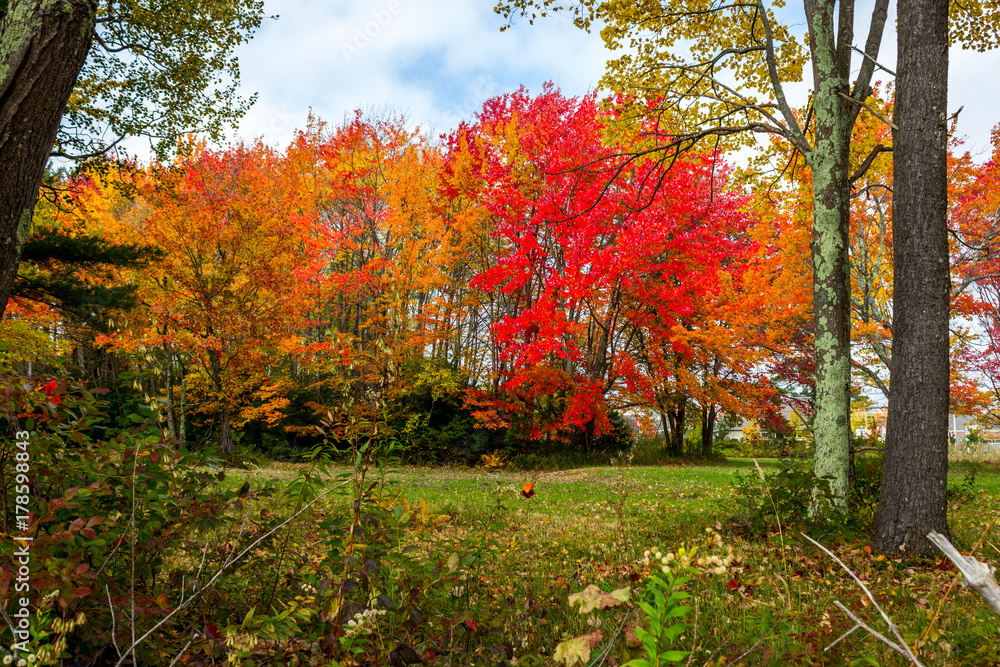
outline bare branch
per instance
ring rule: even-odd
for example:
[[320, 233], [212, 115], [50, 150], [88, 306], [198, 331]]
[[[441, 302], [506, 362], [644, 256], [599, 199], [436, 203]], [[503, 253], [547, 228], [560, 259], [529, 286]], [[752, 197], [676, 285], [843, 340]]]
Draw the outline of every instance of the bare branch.
[[[862, 628], [874, 637], [905, 657], [918, 667], [925, 667], [915, 656], [904, 641], [901, 646], [893, 642], [864, 622], [842, 604], [839, 600], [835, 600], [834, 604], [856, 623], [853, 629]], [[828, 649], [834, 645], [832, 644], [826, 648]]]
[[996, 568], [971, 556], [964, 556], [952, 545], [948, 538], [939, 533], [933, 531], [926, 537], [934, 544], [952, 561], [962, 574], [964, 578], [963, 584], [975, 590], [999, 616], [1000, 614], [1000, 587], [995, 578]]
[[865, 175], [878, 155], [884, 152], [892, 153], [893, 148], [879, 144], [872, 150], [859, 167], [849, 178], [849, 183], [853, 186], [854, 183]]
[[864, 51], [856, 47], [852, 46], [852, 49], [860, 54], [865, 58], [872, 63], [872, 68], [877, 68], [882, 70], [894, 77], [896, 76], [896, 73], [877, 62], [873, 57]]
[[841, 92], [840, 96], [863, 107], [894, 130], [898, 131], [899, 127], [891, 121], [887, 119], [881, 114], [870, 107], [867, 103], [858, 100], [846, 94]]
[[792, 141], [800, 151], [806, 152], [809, 147], [808, 142], [801, 129], [798, 122], [787, 101], [781, 80], [778, 74], [774, 47], [772, 27], [762, 0], [758, 0], [758, 9], [764, 29], [766, 41], [765, 56], [768, 69], [768, 73], [782, 115], [788, 126]]
[[[851, 365], [855, 368], [863, 372], [873, 382], [886, 398], [889, 398], [889, 388], [873, 369], [859, 362], [852, 360]], [[881, 358], [880, 350], [884, 351], [884, 347], [880, 345], [876, 346], [873, 341], [869, 341], [872, 342], [872, 347]], [[888, 360], [882, 360], [884, 364], [888, 367]]]
[[868, 588], [855, 573], [851, 570], [833, 553], [821, 544], [804, 533], [800, 533], [804, 538], [819, 548], [828, 555], [848, 573], [865, 593], [868, 598], [881, 615], [892, 632], [899, 642], [900, 646], [894, 644], [865, 624], [839, 602], [835, 600], [835, 604], [851, 617], [857, 624], [864, 628], [870, 633], [914, 662], [919, 667], [923, 667], [905, 641], [898, 629], [876, 600]]

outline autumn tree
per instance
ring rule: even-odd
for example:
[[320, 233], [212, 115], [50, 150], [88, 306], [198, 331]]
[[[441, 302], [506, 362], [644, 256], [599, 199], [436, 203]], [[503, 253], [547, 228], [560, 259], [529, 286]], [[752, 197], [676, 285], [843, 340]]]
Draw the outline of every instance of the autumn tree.
[[[602, 85], [610, 90], [634, 95], [635, 102], [626, 115], [660, 115], [669, 119], [644, 136], [644, 149], [659, 152], [666, 160], [707, 137], [728, 138], [745, 144], [752, 133], [766, 133], [782, 137], [804, 156], [813, 176], [813, 298], [816, 413], [814, 425], [816, 475], [830, 479], [830, 487], [841, 504], [847, 503], [850, 430], [850, 337], [848, 253], [849, 190], [848, 153], [851, 130], [869, 94], [887, 17], [888, 0], [876, 0], [852, 87], [851, 79], [854, 38], [855, 1], [809, 0], [803, 4], [809, 35], [805, 45], [774, 14], [785, 3], [663, 0], [626, 4], [585, 0], [571, 5], [577, 25], [588, 30], [594, 20], [603, 22], [602, 37], [610, 50], [628, 49], [629, 53], [610, 61]], [[787, 85], [801, 80], [807, 60], [812, 68], [812, 95], [806, 115], [796, 114], [786, 94]], [[538, 8], [544, 16], [553, 0], [500, 2], [496, 9], [507, 16], [527, 15]], [[739, 84], [728, 83], [734, 75]]]
[[[281, 367], [282, 356], [300, 348], [304, 328], [320, 288], [323, 255], [309, 217], [303, 217], [291, 195], [293, 181], [277, 153], [257, 144], [214, 151], [197, 144], [190, 148], [190, 155], [167, 165], [153, 164], [137, 185], [140, 194], [117, 222], [124, 232], [153, 244], [165, 254], [154, 267], [136, 276], [143, 307], [122, 320], [106, 342], [119, 348], [162, 355], [165, 369], [171, 369], [180, 354], [190, 360], [190, 389], [200, 391], [202, 410], [214, 415], [223, 454], [233, 452], [232, 426], [253, 419], [277, 420], [285, 403], [282, 388], [284, 381], [268, 370]], [[173, 409], [171, 376], [167, 370], [168, 409]]]
[[487, 101], [475, 124], [459, 129], [454, 144], [463, 146], [478, 166], [480, 198], [492, 216], [493, 236], [501, 242], [501, 254], [472, 281], [473, 286], [505, 300], [492, 328], [498, 358], [491, 410], [485, 400], [477, 404], [480, 419], [495, 425], [516, 426], [535, 439], [578, 435], [584, 448], [608, 428], [608, 407], [653, 406], [665, 415], [674, 409], [682, 392], [686, 401], [702, 383], [690, 350], [712, 339], [716, 351], [724, 345], [713, 326], [700, 326], [694, 312], [722, 290], [719, 284], [738, 275], [748, 247], [743, 197], [727, 188], [724, 167], [713, 155], [688, 156], [668, 171], [655, 161], [631, 161], [625, 146], [604, 143], [610, 120], [599, 112], [594, 96], [571, 100], [550, 87], [534, 98], [524, 90]]
[[0, 4], [0, 184], [0, 316], [6, 307], [24, 244], [30, 231], [32, 214], [49, 156], [82, 160], [104, 156], [127, 136], [145, 136], [157, 141], [160, 156], [172, 149], [179, 134], [204, 130], [218, 141], [226, 124], [240, 117], [248, 105], [235, 94], [240, 72], [232, 50], [261, 25], [263, 4], [255, 0], [229, 0], [222, 2], [149, 3], [142, 0], [121, 3], [101, 0], [9, 0]]
[[357, 112], [336, 126], [312, 117], [307, 128], [297, 135], [287, 154], [288, 165], [297, 175], [296, 198], [302, 211], [315, 220], [314, 231], [324, 249], [325, 287], [310, 316], [307, 338], [314, 354], [308, 365], [313, 374], [311, 408], [321, 414], [349, 405], [356, 411], [376, 409], [375, 402], [395, 398], [420, 379], [406, 376], [406, 369], [415, 370], [426, 357], [448, 361], [455, 372], [459, 371], [462, 339], [449, 330], [461, 318], [451, 297], [460, 278], [453, 275], [461, 252], [460, 236], [438, 210], [438, 177], [441, 167], [440, 151], [418, 132], [407, 128], [405, 117], [394, 113], [368, 115]]

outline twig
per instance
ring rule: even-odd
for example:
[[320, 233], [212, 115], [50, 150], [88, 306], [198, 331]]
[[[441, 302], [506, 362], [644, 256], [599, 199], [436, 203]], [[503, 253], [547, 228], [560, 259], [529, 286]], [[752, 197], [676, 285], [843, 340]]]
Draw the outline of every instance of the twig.
[[597, 667], [603, 667], [604, 662], [605, 662], [616, 639], [623, 629], [629, 619], [633, 615], [630, 613], [625, 615], [623, 619], [619, 624], [607, 645], [601, 654], [601, 661], [597, 663]]
[[[904, 641], [901, 646], [896, 644], [872, 628], [859, 618], [838, 600], [834, 600], [834, 604], [853, 620], [856, 624], [855, 629], [859, 627], [864, 629], [887, 646], [891, 648], [910, 660], [918, 667], [925, 667], [916, 657]], [[892, 626], [894, 630], [896, 626]]]
[[695, 612], [693, 628], [692, 647], [686, 666], [686, 667], [690, 667], [694, 658], [697, 645], [697, 635], [699, 615], [698, 600], [696, 597], [694, 603], [694, 612]]
[[999, 616], [1000, 614], [1000, 587], [994, 577], [996, 568], [969, 556], [963, 556], [951, 543], [946, 537], [933, 531], [927, 535], [929, 540], [945, 553], [964, 576], [964, 584], [974, 589]]
[[12, 633], [12, 637], [16, 637], [15, 627], [12, 620], [7, 613], [4, 605], [0, 605], [0, 613], [8, 625]]
[[749, 649], [733, 660], [728, 661], [727, 664], [737, 664], [745, 657], [754, 651], [765, 639], [769, 638], [783, 618], [779, 617], [778, 619], [768, 632], [762, 637]]
[[186, 608], [217, 580], [230, 565], [238, 561], [259, 544], [295, 519], [314, 504], [340, 486], [337, 487], [328, 489], [309, 502], [293, 515], [264, 534], [250, 544], [234, 558], [227, 559], [212, 577], [204, 586], [200, 586], [197, 591], [182, 604], [176, 607], [142, 636], [133, 642], [124, 655], [114, 666], [119, 667], [124, 663], [127, 656], [133, 652], [136, 647], [179, 612]]
[[134, 662], [134, 652], [136, 633], [135, 589], [136, 579], [135, 571], [136, 567], [136, 526], [135, 522], [136, 510], [136, 476], [139, 452], [138, 447], [133, 453], [132, 457], [131, 514], [130, 522], [131, 528], [130, 533], [131, 555], [130, 596], [130, 628], [132, 643], [132, 647], [126, 652], [124, 656], [120, 656], [119, 664], [132, 652]]
[[[898, 641], [905, 650], [897, 649], [916, 664], [921, 665], [915, 655], [903, 638], [897, 627], [878, 603], [870, 591], [857, 575], [840, 560], [836, 555], [821, 544], [804, 533], [800, 533], [804, 538], [819, 548], [840, 565], [843, 570], [849, 574], [862, 589], [868, 598], [879, 612]], [[838, 600], [834, 603], [842, 608], [859, 624], [876, 637], [893, 647], [895, 646], [864, 624], [848, 611], [843, 606]]]
[[180, 659], [183, 655], [185, 651], [189, 648], [197, 637], [199, 633], [195, 632], [192, 632], [192, 636], [187, 643], [178, 653], [172, 661], [168, 667], [173, 667]]
[[882, 65], [874, 58], [864, 51], [852, 45], [851, 48], [873, 62], [875, 66], [891, 75], [895, 77], [896, 73], [888, 69]]
[[109, 586], [110, 585], [106, 584], [106, 590], [108, 597], [109, 605], [109, 609], [111, 613], [112, 631], [111, 636], [111, 640], [116, 652], [121, 659], [123, 657], [120, 648], [117, 643], [116, 631], [116, 621], [112, 599]]
[[824, 652], [828, 651], [841, 641], [863, 626], [855, 625], [848, 630], [826, 647], [824, 648]]

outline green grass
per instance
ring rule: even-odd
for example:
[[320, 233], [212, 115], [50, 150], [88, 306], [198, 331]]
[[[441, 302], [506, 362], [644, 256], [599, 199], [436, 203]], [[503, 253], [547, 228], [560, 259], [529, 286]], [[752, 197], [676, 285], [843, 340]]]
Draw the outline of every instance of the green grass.
[[[423, 626], [409, 627], [402, 611], [391, 612], [384, 622], [420, 651], [443, 645], [441, 625], [428, 621], [429, 615], [470, 620], [477, 630], [464, 626], [465, 653], [450, 652], [451, 664], [482, 664], [506, 643], [515, 648], [518, 665], [549, 664], [556, 643], [604, 627], [604, 638], [595, 655], [617, 636], [604, 664], [622, 664], [634, 656], [616, 629], [624, 617], [621, 609], [609, 609], [582, 616], [569, 610], [565, 598], [593, 583], [606, 590], [629, 586], [640, 591], [648, 571], [640, 561], [651, 546], [674, 552], [682, 545], [721, 555], [732, 548], [738, 563], [721, 575], [698, 574], [686, 588], [698, 601], [697, 635], [689, 628], [675, 648], [694, 651], [693, 664], [724, 664], [757, 645], [741, 662], [748, 665], [844, 665], [866, 657], [881, 665], [907, 664], [860, 630], [826, 654], [822, 649], [852, 625], [832, 604], [837, 598], [885, 632], [877, 614], [843, 571], [797, 534], [804, 524], [783, 525], [783, 533], [750, 534], [734, 517], [740, 512], [733, 491], [737, 473], [756, 474], [752, 460], [731, 461], [661, 467], [593, 467], [551, 472], [493, 472], [480, 469], [399, 467], [390, 472], [381, 505], [406, 507], [414, 518], [400, 533], [399, 543], [381, 552], [384, 590], [402, 596], [401, 582], [419, 579], [418, 568], [440, 567], [452, 552], [482, 556], [474, 565], [457, 569], [451, 590], [462, 590], [461, 596], [433, 593], [430, 583], [421, 588]], [[828, 531], [821, 540], [863, 578], [928, 665], [997, 664], [1000, 622], [976, 595], [956, 587], [926, 644], [919, 641], [955, 572], [939, 562], [880, 558], [866, 550], [865, 533]], [[967, 551], [1000, 510], [1000, 473], [988, 466], [976, 466], [976, 499], [951, 509], [954, 538], [959, 548]], [[232, 471], [224, 483], [238, 488], [248, 478], [255, 489], [274, 483], [278, 495], [250, 500], [250, 516], [265, 506], [276, 512], [289, 513], [289, 501], [280, 491], [302, 467], [285, 464], [252, 471]], [[351, 499], [342, 493], [323, 505], [324, 516], [348, 515]], [[994, 525], [978, 555], [997, 562], [1000, 530]], [[319, 537], [306, 520], [297, 530], [293, 544], [310, 547]], [[289, 565], [298, 569], [319, 557], [308, 547], [290, 557]], [[708, 545], [709, 529], [718, 529], [723, 545]], [[534, 496], [525, 499], [520, 491], [526, 482], [534, 483]], [[776, 460], [760, 460], [765, 472], [777, 469]], [[956, 466], [954, 484], [972, 467]]]

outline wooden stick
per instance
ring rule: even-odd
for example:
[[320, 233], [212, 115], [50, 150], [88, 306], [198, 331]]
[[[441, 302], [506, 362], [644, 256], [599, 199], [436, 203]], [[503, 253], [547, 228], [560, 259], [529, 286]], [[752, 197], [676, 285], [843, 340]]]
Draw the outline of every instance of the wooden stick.
[[[921, 641], [925, 642], [933, 628], [950, 594], [961, 577], [961, 572], [953, 578], [940, 602], [936, 611], [930, 622], [921, 637]], [[1000, 518], [1000, 513], [986, 527], [970, 551], [970, 555], [974, 554], [979, 548], [986, 536]]]
[[939, 533], [933, 531], [926, 536], [934, 544], [950, 559], [964, 576], [963, 584], [974, 589], [999, 616], [1000, 614], [1000, 586], [994, 578], [996, 568], [969, 556], [962, 555], [951, 543], [947, 538]]

